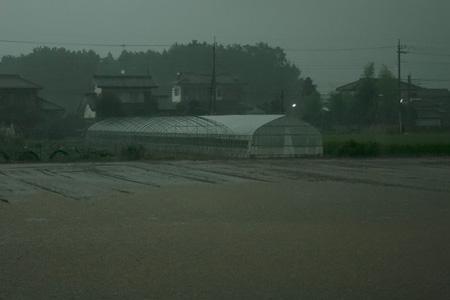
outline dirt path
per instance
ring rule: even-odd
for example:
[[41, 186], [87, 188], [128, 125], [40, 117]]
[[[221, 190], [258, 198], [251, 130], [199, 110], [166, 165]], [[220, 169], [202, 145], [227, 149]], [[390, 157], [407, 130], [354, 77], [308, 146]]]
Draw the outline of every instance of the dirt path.
[[293, 160], [193, 162], [185, 161], [161, 162], [134, 162], [107, 164], [74, 164], [0, 165], [0, 299], [449, 299], [450, 289], [450, 159], [367, 160]]

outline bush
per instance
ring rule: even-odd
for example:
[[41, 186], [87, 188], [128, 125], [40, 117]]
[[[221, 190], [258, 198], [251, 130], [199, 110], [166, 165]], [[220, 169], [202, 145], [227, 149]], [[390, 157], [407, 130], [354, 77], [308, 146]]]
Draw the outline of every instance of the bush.
[[91, 156], [91, 157], [96, 158], [94, 157], [105, 158], [109, 158], [114, 157], [114, 153], [113, 155], [111, 152], [104, 150], [100, 150], [98, 151], [94, 151], [90, 152]]
[[52, 160], [56, 159], [57, 160], [64, 160], [68, 158], [70, 154], [63, 150], [56, 150], [50, 155], [49, 159]]
[[386, 148], [385, 153], [391, 155], [446, 155], [450, 155], [450, 144], [418, 144], [416, 145], [391, 145]]
[[8, 162], [10, 159], [9, 155], [6, 152], [0, 151], [0, 162]]
[[125, 148], [122, 149], [121, 154], [122, 158], [128, 160], [138, 160], [144, 158], [145, 154], [145, 148], [141, 145], [137, 146], [129, 146]]
[[386, 144], [382, 144], [374, 142], [358, 142], [352, 139], [344, 142], [338, 142], [336, 141], [324, 143], [324, 154], [327, 155], [343, 157], [374, 157], [383, 155], [388, 156], [408, 156], [431, 155], [450, 155], [450, 144], [442, 143], [443, 144], [435, 143], [411, 144], [398, 144], [391, 142]]
[[[381, 149], [380, 144], [372, 142], [364, 143], [359, 143], [353, 140], [349, 140], [351, 141], [346, 142], [339, 146], [336, 144], [334, 145], [335, 149], [332, 153], [338, 156], [363, 157], [361, 156], [376, 156], [380, 155]], [[329, 149], [326, 151], [328, 152], [331, 150]]]
[[17, 160], [22, 162], [39, 161], [40, 159], [38, 154], [33, 151], [24, 151], [26, 152], [19, 153], [17, 157]]

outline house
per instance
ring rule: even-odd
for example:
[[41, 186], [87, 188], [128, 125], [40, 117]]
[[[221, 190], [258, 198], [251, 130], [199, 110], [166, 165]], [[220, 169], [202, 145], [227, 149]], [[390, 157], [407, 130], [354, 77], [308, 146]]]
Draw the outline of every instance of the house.
[[[410, 113], [411, 126], [418, 128], [450, 128], [450, 91], [446, 89], [430, 89], [407, 83], [402, 81], [400, 86], [401, 92], [399, 101], [400, 105], [402, 118], [407, 119]], [[335, 89], [336, 91], [346, 93], [353, 95], [358, 91], [363, 83], [364, 79], [363, 78]], [[373, 80], [378, 84], [379, 80], [375, 78]], [[396, 85], [397, 91], [398, 89], [398, 85]], [[408, 98], [410, 100], [408, 106]]]
[[47, 100], [40, 97], [38, 97], [38, 100], [40, 104], [40, 108], [44, 118], [49, 119], [61, 118], [64, 117], [65, 112], [65, 108], [61, 106]]
[[96, 105], [98, 98], [96, 93], [92, 92], [87, 92], [82, 99], [78, 108], [78, 113], [86, 120], [90, 120], [94, 123], [96, 116]]
[[[346, 84], [337, 88], [336, 89], [337, 92], [341, 92], [348, 93], [353, 96], [362, 86], [365, 80], [368, 80], [365, 78], [360, 78], [359, 80]], [[409, 88], [410, 97], [415, 97], [417, 94], [417, 92], [425, 88], [412, 84], [410, 85], [406, 82], [401, 81], [400, 86], [401, 94], [401, 98], [405, 98], [404, 99], [408, 97], [408, 90]], [[373, 81], [378, 85], [380, 79], [374, 78], [369, 79]], [[395, 88], [398, 90], [398, 83]]]
[[416, 94], [414, 98], [411, 98], [411, 109], [414, 114], [415, 125], [420, 128], [450, 128], [450, 91], [447, 89], [423, 89]]
[[[244, 90], [246, 83], [230, 74], [217, 74], [215, 77], [215, 96], [211, 93], [212, 85], [212, 76], [208, 74], [179, 73], [178, 72], [176, 81], [172, 84], [172, 102], [177, 103], [187, 103], [196, 101], [198, 104], [205, 112], [210, 111], [210, 107], [213, 106], [216, 114], [225, 114], [240, 113], [242, 109], [242, 104], [244, 100]], [[215, 97], [215, 103], [211, 103]]]
[[36, 122], [41, 117], [47, 118], [56, 117], [61, 117], [64, 113], [64, 108], [39, 97], [38, 92], [43, 89], [43, 87], [35, 83], [23, 78], [16, 74], [0, 74], [0, 123], [4, 123], [5, 125], [14, 124], [25, 124], [29, 125]]
[[[106, 107], [120, 106], [120, 113], [116, 111], [106, 115], [112, 116], [116, 113], [125, 116], [136, 116], [150, 114], [149, 109], [153, 107], [153, 110], [157, 110], [157, 104], [155, 105], [156, 98], [153, 95], [153, 90], [158, 87], [153, 80], [151, 76], [147, 75], [123, 75], [118, 76], [102, 75], [97, 75], [93, 76], [92, 86], [92, 91], [85, 94], [84, 98], [81, 102], [78, 111], [82, 114], [85, 119], [95, 119], [102, 108], [102, 104]], [[118, 100], [119, 104], [113, 102]], [[103, 104], [102, 100], [107, 101]]]

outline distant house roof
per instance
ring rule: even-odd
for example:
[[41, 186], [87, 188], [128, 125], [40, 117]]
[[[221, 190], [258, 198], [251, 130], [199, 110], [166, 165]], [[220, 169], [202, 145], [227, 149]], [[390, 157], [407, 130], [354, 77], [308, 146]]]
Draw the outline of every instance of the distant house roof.
[[154, 88], [158, 87], [153, 80], [151, 76], [145, 75], [147, 76], [132, 75], [134, 76], [124, 75], [115, 76], [99, 75], [95, 75], [93, 78], [95, 85], [101, 88], [126, 88], [143, 89], [147, 89]]
[[65, 109], [65, 108], [49, 101], [44, 99], [40, 97], [38, 97], [39, 102], [41, 105], [41, 109], [47, 111], [64, 111]]
[[78, 112], [82, 112], [87, 107], [85, 106], [89, 106], [91, 110], [95, 112], [96, 110], [96, 106], [98, 98], [96, 94], [92, 92], [87, 92], [89, 93], [86, 93], [81, 101], [79, 106], [78, 108]]
[[450, 99], [450, 91], [447, 89], [425, 89], [421, 90], [417, 93], [417, 97], [425, 99]]
[[[212, 74], [205, 74], [183, 73], [179, 73], [175, 84], [192, 84], [211, 85]], [[223, 74], [216, 74], [216, 84], [227, 85], [244, 85], [247, 83], [230, 74], [225, 73]]]
[[[337, 88], [336, 87], [336, 91], [341, 92], [356, 92], [363, 82], [365, 78], [360, 78], [359, 80], [346, 84]], [[415, 85], [412, 84], [410, 89], [416, 91], [424, 89], [422, 87]], [[408, 83], [402, 81], [401, 84], [401, 89], [403, 90], [407, 90], [408, 88]], [[378, 80], [379, 79], [375, 78], [374, 78], [370, 80], [374, 80], [377, 84]]]
[[37, 84], [23, 78], [16, 74], [0, 74], [0, 89], [42, 89], [43, 87]]

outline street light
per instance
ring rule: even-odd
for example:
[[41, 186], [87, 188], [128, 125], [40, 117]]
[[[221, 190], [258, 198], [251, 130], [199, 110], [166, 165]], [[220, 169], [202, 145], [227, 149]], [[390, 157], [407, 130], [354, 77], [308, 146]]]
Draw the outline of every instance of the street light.
[[399, 109], [399, 131], [401, 135], [403, 133], [403, 129], [402, 126], [403, 128], [402, 112], [402, 104], [407, 102], [403, 99], [400, 99], [399, 104], [400, 102]]
[[322, 124], [322, 133], [324, 130], [324, 114], [325, 112], [329, 112], [329, 110], [326, 106], [322, 106], [321, 110]]

